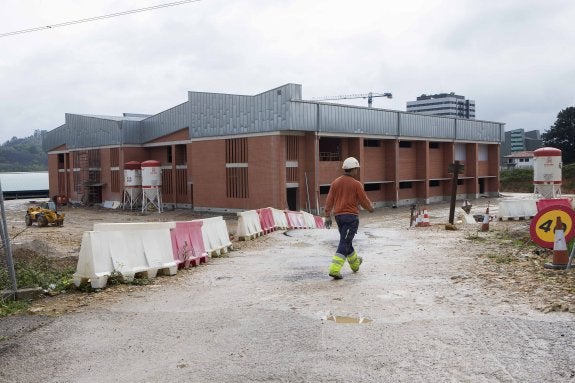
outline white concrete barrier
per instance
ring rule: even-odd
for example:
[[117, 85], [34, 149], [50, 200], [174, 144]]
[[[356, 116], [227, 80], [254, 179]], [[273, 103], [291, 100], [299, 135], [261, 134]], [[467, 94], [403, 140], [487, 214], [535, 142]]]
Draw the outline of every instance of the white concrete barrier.
[[498, 206], [498, 213], [497, 215], [499, 220], [518, 219], [529, 219], [533, 217], [537, 214], [536, 199], [520, 199], [510, 200], [506, 199], [504, 200], [500, 200]]
[[263, 230], [261, 226], [260, 219], [259, 215], [256, 210], [248, 210], [250, 211], [237, 212], [238, 219], [237, 222], [237, 235], [240, 240], [248, 240], [263, 235]]
[[155, 230], [164, 229], [169, 230], [176, 227], [175, 222], [132, 222], [130, 223], [95, 223], [93, 226], [93, 231], [114, 231], [137, 230]]
[[303, 217], [304, 223], [306, 227], [312, 229], [312, 228], [316, 228], [316, 222], [314, 217], [315, 216], [305, 211], [301, 211], [301, 213]]
[[284, 212], [284, 211], [273, 208], [271, 208], [274, 221], [275, 225], [276, 228], [281, 229], [287, 229], [289, 226], [286, 216]]
[[137, 273], [143, 273], [149, 278], [154, 278], [160, 270], [165, 274], [174, 275], [177, 271], [177, 264], [173, 258], [170, 232], [166, 229], [159, 229], [155, 230], [111, 230], [84, 232], [76, 273], [74, 275], [74, 282], [77, 287], [82, 283], [89, 280], [93, 288], [102, 288], [106, 285], [108, 277], [114, 272], [120, 273], [126, 281], [132, 280]]
[[114, 270], [113, 264], [108, 249], [108, 244], [101, 240], [103, 234], [99, 232], [88, 231], [83, 233], [80, 252], [76, 270], [73, 276], [74, 284], [78, 287], [83, 282], [90, 282], [92, 287], [96, 289], [103, 288], [106, 286], [108, 278]]
[[201, 228], [202, 232], [202, 237], [206, 253], [210, 256], [216, 255], [220, 255], [227, 252], [232, 249], [232, 245], [226, 223], [221, 216], [203, 219], [200, 219], [203, 223]]

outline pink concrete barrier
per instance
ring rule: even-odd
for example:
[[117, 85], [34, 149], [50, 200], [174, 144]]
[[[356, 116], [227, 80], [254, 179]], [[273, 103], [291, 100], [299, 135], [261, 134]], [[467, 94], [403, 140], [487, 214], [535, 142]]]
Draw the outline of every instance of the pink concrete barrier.
[[269, 233], [275, 230], [276, 227], [273, 215], [271, 208], [264, 208], [260, 209], [256, 209], [259, 216], [260, 220], [261, 227], [265, 234]]
[[286, 210], [285, 213], [287, 220], [289, 228], [293, 229], [297, 229], [306, 228], [305, 222], [302, 214], [298, 212]]
[[184, 222], [176, 222], [175, 227], [170, 230], [171, 233], [173, 256], [179, 268], [187, 268], [191, 266], [196, 266], [202, 263], [206, 263], [207, 257], [202, 236], [202, 221], [186, 221]]

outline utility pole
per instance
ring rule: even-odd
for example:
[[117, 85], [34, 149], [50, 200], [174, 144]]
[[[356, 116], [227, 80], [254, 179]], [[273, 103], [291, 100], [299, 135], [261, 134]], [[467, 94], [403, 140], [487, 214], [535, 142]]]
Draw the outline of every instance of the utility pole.
[[464, 165], [460, 164], [460, 162], [456, 160], [454, 163], [448, 166], [448, 172], [453, 174], [452, 181], [452, 186], [451, 199], [449, 217], [449, 223], [453, 225], [454, 223], [454, 215], [457, 192], [458, 180], [458, 175], [464, 171]]

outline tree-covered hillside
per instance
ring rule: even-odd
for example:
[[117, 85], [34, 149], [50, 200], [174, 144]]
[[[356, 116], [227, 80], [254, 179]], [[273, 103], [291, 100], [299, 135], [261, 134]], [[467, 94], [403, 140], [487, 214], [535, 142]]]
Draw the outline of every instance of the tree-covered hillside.
[[42, 131], [36, 130], [33, 135], [25, 138], [18, 138], [14, 137], [0, 146], [0, 172], [44, 171], [47, 170], [47, 155], [42, 148]]

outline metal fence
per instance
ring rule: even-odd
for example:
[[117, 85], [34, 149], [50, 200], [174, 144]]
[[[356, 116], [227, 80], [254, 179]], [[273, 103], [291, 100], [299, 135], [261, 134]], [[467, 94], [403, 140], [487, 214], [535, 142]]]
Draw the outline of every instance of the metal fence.
[[[0, 181], [0, 234], [2, 241], [2, 246], [0, 268], [0, 290], [6, 290], [8, 296], [15, 297], [17, 289], [16, 278], [12, 254], [11, 245], [7, 224], [2, 187]], [[5, 294], [1, 294], [0, 299], [4, 299]]]

